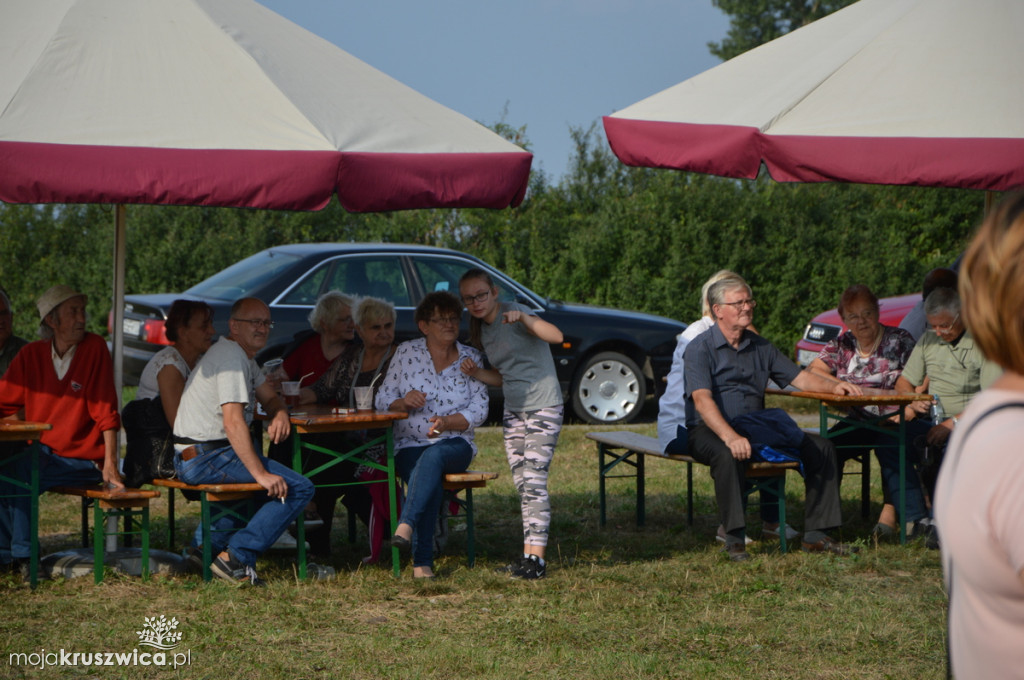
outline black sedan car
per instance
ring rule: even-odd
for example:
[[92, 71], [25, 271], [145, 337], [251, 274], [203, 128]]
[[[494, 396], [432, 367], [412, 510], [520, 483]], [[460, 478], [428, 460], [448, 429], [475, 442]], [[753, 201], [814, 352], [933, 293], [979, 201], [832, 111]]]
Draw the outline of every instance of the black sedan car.
[[[447, 249], [397, 244], [317, 244], [285, 245], [264, 250], [221, 271], [180, 294], [129, 295], [125, 297], [124, 348], [126, 382], [136, 383], [147, 360], [167, 342], [163, 332], [164, 319], [173, 300], [181, 297], [205, 300], [214, 307], [216, 332], [226, 334], [230, 305], [241, 297], [258, 297], [269, 304], [275, 325], [261, 360], [274, 356], [295, 334], [309, 329], [308, 316], [319, 295], [334, 288], [352, 296], [372, 296], [392, 301], [397, 311], [396, 340], [401, 341], [420, 336], [412, 317], [416, 304], [427, 292], [445, 290], [458, 294], [458, 282], [463, 273], [478, 266], [491, 273], [503, 300], [515, 300], [532, 308], [538, 315], [562, 329], [564, 343], [551, 348], [566, 402], [577, 418], [594, 423], [628, 422], [638, 415], [648, 395], [657, 394], [670, 367], [677, 336], [686, 324], [653, 315], [559, 302], [536, 294], [473, 256]], [[464, 338], [468, 330], [468, 315], [463, 316]]]

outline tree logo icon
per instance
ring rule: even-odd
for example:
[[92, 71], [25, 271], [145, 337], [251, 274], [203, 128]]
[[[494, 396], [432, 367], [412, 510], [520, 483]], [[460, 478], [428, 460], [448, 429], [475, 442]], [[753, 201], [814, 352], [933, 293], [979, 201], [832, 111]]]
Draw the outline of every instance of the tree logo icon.
[[175, 631], [179, 623], [177, 619], [173, 617], [169, 620], [162, 614], [160, 617], [144, 617], [144, 625], [142, 630], [135, 632], [139, 637], [139, 644], [165, 650], [172, 650], [180, 644], [183, 632]]

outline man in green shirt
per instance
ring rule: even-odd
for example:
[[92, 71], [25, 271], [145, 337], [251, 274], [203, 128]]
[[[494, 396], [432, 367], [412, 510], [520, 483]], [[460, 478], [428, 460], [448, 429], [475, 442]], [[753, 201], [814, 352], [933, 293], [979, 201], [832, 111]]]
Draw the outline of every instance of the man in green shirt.
[[933, 396], [939, 416], [936, 423], [929, 414], [932, 402], [914, 402], [906, 407], [908, 439], [923, 453], [921, 475], [927, 494], [931, 497], [947, 442], [962, 413], [975, 395], [994, 381], [1001, 373], [1000, 367], [984, 358], [964, 324], [960, 312], [960, 299], [956, 290], [949, 288], [937, 288], [925, 300], [925, 313], [929, 329], [919, 339], [895, 385], [897, 392], [927, 392]]

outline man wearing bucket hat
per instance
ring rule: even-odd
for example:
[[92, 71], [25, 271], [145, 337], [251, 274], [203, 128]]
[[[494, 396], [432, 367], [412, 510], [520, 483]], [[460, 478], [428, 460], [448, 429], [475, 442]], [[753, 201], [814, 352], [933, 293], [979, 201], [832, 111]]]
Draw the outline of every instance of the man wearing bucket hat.
[[[27, 344], [16, 356], [0, 381], [0, 418], [20, 413], [25, 420], [49, 423], [53, 428], [42, 435], [39, 468], [40, 492], [55, 486], [93, 484], [102, 481], [114, 490], [125, 488], [118, 471], [117, 432], [120, 426], [111, 356], [104, 340], [98, 335], [85, 331], [87, 296], [64, 284], [49, 288], [37, 302], [40, 319], [40, 340]], [[29, 498], [0, 499], [0, 563], [16, 565], [29, 556]], [[19, 460], [20, 470], [7, 470], [14, 475], [28, 476], [27, 461]]]

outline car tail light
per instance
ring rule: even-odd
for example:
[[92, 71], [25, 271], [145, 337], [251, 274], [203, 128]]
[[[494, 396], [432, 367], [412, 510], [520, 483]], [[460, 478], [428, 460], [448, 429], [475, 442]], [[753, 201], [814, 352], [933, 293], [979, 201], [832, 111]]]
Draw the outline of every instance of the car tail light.
[[141, 340], [154, 344], [168, 345], [172, 344], [165, 335], [165, 324], [163, 320], [155, 319], [148, 319], [144, 324], [140, 336]]

